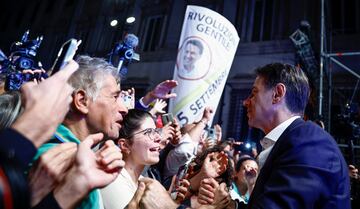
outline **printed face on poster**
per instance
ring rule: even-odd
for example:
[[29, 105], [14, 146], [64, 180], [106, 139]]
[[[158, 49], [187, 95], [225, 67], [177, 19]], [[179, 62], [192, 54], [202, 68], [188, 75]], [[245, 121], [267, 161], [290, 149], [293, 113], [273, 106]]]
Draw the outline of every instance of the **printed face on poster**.
[[177, 74], [180, 79], [187, 80], [198, 80], [203, 78], [207, 75], [210, 70], [212, 57], [211, 52], [209, 46], [205, 41], [198, 37], [188, 37], [182, 44], [178, 52], [176, 68]]
[[200, 120], [205, 107], [209, 106], [216, 110], [218, 104], [225, 85], [228, 74], [240, 39], [234, 26], [225, 18], [219, 14], [209, 9], [202, 7], [189, 5], [187, 8], [181, 34], [173, 79], [178, 81], [179, 85], [173, 90], [178, 96], [174, 99], [170, 100], [169, 105], [169, 109], [182, 125], [190, 123]]

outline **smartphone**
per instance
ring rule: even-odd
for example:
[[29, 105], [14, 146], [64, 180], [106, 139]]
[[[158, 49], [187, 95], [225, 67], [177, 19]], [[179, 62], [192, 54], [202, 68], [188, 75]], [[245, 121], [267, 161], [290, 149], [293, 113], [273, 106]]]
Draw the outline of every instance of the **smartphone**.
[[173, 187], [171, 193], [171, 198], [172, 196], [173, 200], [177, 200], [178, 198], [177, 194], [178, 194], [177, 190], [180, 185], [180, 180], [184, 179], [188, 171], [189, 165], [190, 164], [185, 164], [181, 166], [180, 166], [176, 175], [175, 182], [174, 186]]
[[210, 128], [208, 131], [208, 138], [216, 139], [216, 130], [214, 128]]
[[122, 94], [122, 101], [124, 106], [128, 109], [133, 109], [134, 107], [134, 99], [132, 95], [124, 94]]
[[79, 45], [81, 44], [81, 40], [77, 40], [73, 38], [71, 38], [71, 39], [65, 42], [62, 46], [59, 51], [56, 59], [51, 69], [51, 75], [55, 74], [57, 72], [63, 68], [70, 60], [72, 60], [77, 50]]
[[163, 127], [164, 126], [169, 123], [171, 122], [175, 122], [174, 121], [172, 113], [167, 113], [165, 114], [164, 114], [161, 116], [162, 120]]

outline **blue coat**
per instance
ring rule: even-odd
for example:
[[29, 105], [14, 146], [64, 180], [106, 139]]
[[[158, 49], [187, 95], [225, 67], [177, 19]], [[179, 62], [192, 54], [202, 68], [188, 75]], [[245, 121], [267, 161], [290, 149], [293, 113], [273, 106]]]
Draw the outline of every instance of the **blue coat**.
[[303, 209], [307, 208], [322, 209], [320, 208], [335, 209], [337, 208], [346, 209], [350, 208], [350, 186], [347, 165], [337, 144], [331, 136], [317, 125], [311, 122], [306, 122], [301, 119], [297, 119], [285, 130], [273, 147], [262, 169], [261, 170], [250, 198], [248, 208], [265, 208], [269, 209], [282, 208], [296, 208]]

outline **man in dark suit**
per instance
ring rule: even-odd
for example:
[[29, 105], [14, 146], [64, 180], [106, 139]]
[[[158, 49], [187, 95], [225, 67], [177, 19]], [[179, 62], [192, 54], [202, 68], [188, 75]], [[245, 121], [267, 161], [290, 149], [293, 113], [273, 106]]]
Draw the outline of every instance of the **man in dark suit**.
[[[309, 86], [307, 77], [301, 69], [287, 64], [274, 63], [267, 65], [256, 70], [257, 76], [250, 96], [244, 101], [244, 105], [247, 109], [248, 122], [250, 126], [263, 130], [266, 135], [261, 143], [264, 149], [259, 158], [261, 169], [247, 206], [230, 200], [229, 194], [223, 185], [215, 185], [207, 184], [208, 180], [204, 179], [201, 183], [198, 197], [210, 204], [201, 206], [200, 208], [250, 208], [283, 209], [292, 208], [303, 209], [311, 208], [318, 209], [322, 208], [331, 209], [339, 208], [344, 209], [350, 208], [350, 194], [348, 169], [344, 159], [334, 139], [319, 126], [311, 122], [306, 122], [301, 119], [309, 97]], [[146, 190], [141, 200], [146, 209], [185, 208], [174, 203], [161, 185], [154, 182], [146, 182]]]
[[257, 76], [250, 95], [244, 102], [249, 120], [249, 125], [263, 130], [266, 135], [261, 143], [265, 149], [259, 156], [261, 169], [247, 208], [350, 208], [350, 191], [347, 165], [334, 139], [326, 132], [317, 125], [311, 122], [306, 122], [301, 119], [309, 96], [309, 88], [308, 79], [300, 68], [285, 64], [275, 63], [256, 69]]

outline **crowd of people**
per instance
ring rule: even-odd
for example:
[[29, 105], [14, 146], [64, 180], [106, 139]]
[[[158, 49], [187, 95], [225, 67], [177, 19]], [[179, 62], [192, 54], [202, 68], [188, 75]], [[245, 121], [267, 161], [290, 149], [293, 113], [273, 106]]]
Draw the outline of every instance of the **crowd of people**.
[[122, 103], [124, 95], [134, 95], [134, 89], [122, 90], [116, 69], [102, 58], [78, 56], [75, 61], [71, 61], [60, 71], [39, 83], [29, 82], [22, 85], [20, 91], [8, 91], [0, 95], [0, 141], [1, 165], [0, 170], [1, 202], [3, 208], [81, 208], [130, 209], [223, 208], [350, 208], [350, 187], [349, 176], [358, 179], [358, 171], [354, 166], [348, 167], [334, 139], [326, 131], [316, 124], [302, 119], [310, 92], [308, 80], [302, 69], [288, 64], [274, 63], [256, 69], [256, 78], [250, 96], [243, 101], [247, 111], [249, 126], [261, 129], [266, 135], [261, 141], [263, 149], [258, 155], [256, 150], [251, 154], [235, 152], [234, 147], [238, 142], [224, 139], [219, 125], [214, 126], [215, 138], [208, 136], [207, 132], [214, 110], [206, 106], [199, 121], [181, 127], [175, 118], [166, 124], [158, 121], [165, 112], [166, 100], [177, 96], [170, 91], [178, 84], [176, 80], [167, 80], [160, 83], [129, 108]]

